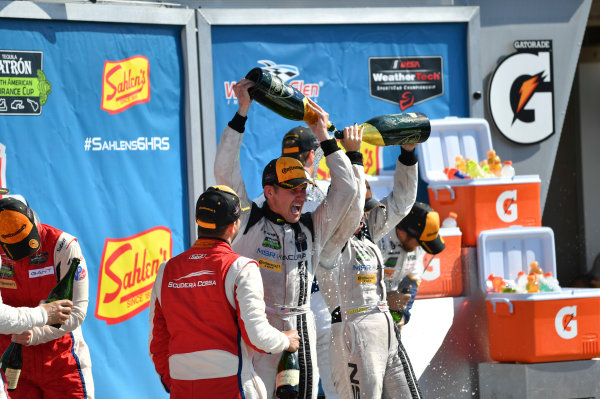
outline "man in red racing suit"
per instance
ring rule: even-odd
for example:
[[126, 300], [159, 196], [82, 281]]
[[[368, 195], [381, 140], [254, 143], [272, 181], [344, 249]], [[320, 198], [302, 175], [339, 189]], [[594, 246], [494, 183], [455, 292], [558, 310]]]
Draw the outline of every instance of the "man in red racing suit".
[[73, 258], [80, 258], [80, 264], [74, 279], [73, 306], [69, 319], [58, 328], [47, 325], [35, 327], [20, 334], [0, 335], [0, 351], [4, 351], [12, 340], [23, 345], [23, 364], [17, 388], [9, 394], [11, 399], [73, 398], [90, 399], [94, 398], [94, 391], [89, 350], [82, 336], [81, 325], [85, 318], [88, 304], [88, 277], [86, 263], [76, 238], [51, 226], [38, 223], [32, 210], [21, 201], [11, 198], [0, 199], [0, 255], [2, 262], [0, 269], [0, 291], [4, 304], [16, 307], [35, 307], [46, 298], [52, 289], [67, 272]]

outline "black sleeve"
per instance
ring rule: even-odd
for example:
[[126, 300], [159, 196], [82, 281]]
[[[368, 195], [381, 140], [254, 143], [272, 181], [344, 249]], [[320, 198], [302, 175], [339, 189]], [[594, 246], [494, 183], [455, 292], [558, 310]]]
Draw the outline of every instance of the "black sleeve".
[[240, 115], [236, 112], [236, 113], [232, 119], [228, 124], [228, 126], [232, 128], [234, 130], [240, 133], [240, 134], [244, 132], [245, 128], [245, 124], [247, 120], [247, 117], [244, 117]]
[[320, 145], [323, 151], [325, 156], [327, 156], [335, 152], [336, 151], [340, 150], [340, 149], [335, 138], [331, 138], [333, 139], [326, 140], [321, 142]]
[[415, 155], [415, 150], [409, 151], [402, 149], [400, 154], [398, 158], [398, 162], [399, 161], [406, 166], [411, 166], [417, 163], [418, 160], [416, 154]]

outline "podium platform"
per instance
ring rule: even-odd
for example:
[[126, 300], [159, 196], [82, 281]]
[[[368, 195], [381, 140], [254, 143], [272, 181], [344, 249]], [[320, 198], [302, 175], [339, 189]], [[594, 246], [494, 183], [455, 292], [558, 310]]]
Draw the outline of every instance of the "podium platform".
[[584, 399], [600, 398], [600, 359], [528, 364], [520, 363], [498, 363], [492, 362], [479, 364], [479, 390], [480, 398], [509, 399], [525, 398], [530, 399]]

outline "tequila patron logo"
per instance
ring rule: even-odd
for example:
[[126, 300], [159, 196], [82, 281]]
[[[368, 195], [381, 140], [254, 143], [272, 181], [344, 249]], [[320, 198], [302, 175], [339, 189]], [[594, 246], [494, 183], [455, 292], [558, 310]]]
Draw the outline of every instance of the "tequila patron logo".
[[26, 51], [0, 50], [0, 115], [40, 115], [42, 111], [42, 107], [46, 102], [51, 91], [51, 84], [47, 80], [42, 68], [43, 62], [43, 52]]
[[520, 40], [514, 42], [514, 47], [517, 51], [504, 59], [497, 67], [491, 79], [489, 94], [489, 104], [492, 117], [499, 131], [510, 140], [522, 144], [530, 144], [539, 142], [547, 138], [554, 133], [553, 83], [552, 58], [552, 40]]
[[102, 256], [97, 294], [95, 316], [99, 319], [104, 320], [109, 324], [115, 324], [127, 320], [148, 307], [152, 288], [159, 267], [161, 263], [171, 258], [172, 254], [172, 233], [168, 228], [160, 226], [145, 231], [133, 236], [120, 239], [106, 239]]
[[135, 56], [133, 57], [119, 61], [105, 61], [103, 76], [103, 83], [101, 108], [111, 114], [119, 113], [137, 104], [148, 102], [150, 101], [150, 89], [149, 66], [148, 58], [141, 56]]
[[371, 96], [388, 102], [397, 103], [402, 111], [414, 105], [444, 94], [443, 73], [443, 60], [441, 56], [432, 57], [369, 57], [370, 92]]

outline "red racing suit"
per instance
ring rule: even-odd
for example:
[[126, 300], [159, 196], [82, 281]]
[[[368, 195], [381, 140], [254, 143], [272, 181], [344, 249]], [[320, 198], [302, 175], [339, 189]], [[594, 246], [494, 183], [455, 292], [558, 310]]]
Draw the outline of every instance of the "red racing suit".
[[[37, 307], [41, 301], [46, 299], [51, 290], [63, 276], [67, 273], [71, 259], [76, 257], [82, 260], [75, 276], [72, 313], [67, 322], [59, 329], [45, 325], [31, 328], [32, 336], [30, 344], [23, 347], [23, 366], [16, 391], [10, 393], [10, 399], [34, 399], [71, 398], [92, 399], [94, 395], [90, 355], [80, 327], [86, 316], [88, 301], [88, 287], [89, 281], [86, 263], [76, 238], [49, 225], [38, 224], [41, 241], [40, 250], [33, 255], [17, 261], [10, 260], [1, 249], [0, 290], [4, 304], [16, 307]], [[0, 351], [4, 352], [11, 340], [11, 333], [18, 333], [14, 330], [3, 329], [4, 335], [0, 335]]]
[[255, 372], [251, 361], [254, 351], [280, 353], [290, 345], [286, 335], [269, 325], [265, 311], [262, 282], [256, 262], [235, 253], [227, 242], [217, 239], [201, 238], [191, 248], [160, 266], [153, 288], [150, 306], [150, 327], [149, 348], [151, 358], [164, 386], [171, 394], [171, 398], [266, 398], [265, 385]]

